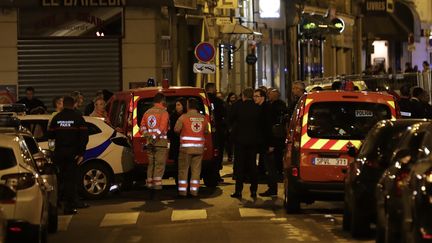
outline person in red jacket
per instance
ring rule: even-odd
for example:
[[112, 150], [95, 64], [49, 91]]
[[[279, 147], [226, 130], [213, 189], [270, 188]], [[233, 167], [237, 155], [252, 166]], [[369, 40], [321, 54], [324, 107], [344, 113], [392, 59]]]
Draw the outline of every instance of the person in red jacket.
[[147, 145], [149, 162], [147, 169], [147, 179], [146, 184], [148, 188], [158, 190], [162, 189], [162, 178], [164, 173], [168, 150], [168, 145], [167, 134], [169, 127], [169, 115], [166, 109], [166, 97], [161, 93], [157, 93], [154, 98], [154, 106], [146, 111], [143, 116], [141, 122], [141, 132], [147, 141]]
[[201, 169], [203, 152], [204, 152], [205, 137], [204, 135], [208, 127], [208, 122], [204, 116], [198, 112], [198, 101], [194, 98], [189, 98], [187, 102], [187, 113], [180, 116], [176, 123], [174, 130], [178, 133], [180, 133], [180, 152], [178, 166], [178, 192], [179, 196], [186, 196], [187, 194], [188, 180], [187, 182], [189, 169], [191, 169], [190, 190], [190, 194], [197, 197], [199, 188]]

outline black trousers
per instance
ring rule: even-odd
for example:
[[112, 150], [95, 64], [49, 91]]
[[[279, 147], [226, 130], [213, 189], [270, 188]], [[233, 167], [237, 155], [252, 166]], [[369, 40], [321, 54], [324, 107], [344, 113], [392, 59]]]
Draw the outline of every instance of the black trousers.
[[55, 163], [59, 166], [59, 176], [58, 180], [59, 184], [59, 195], [62, 195], [65, 203], [64, 208], [73, 208], [77, 203], [79, 198], [78, 197], [77, 187], [78, 167], [77, 163], [75, 159], [75, 154], [70, 152], [65, 150], [56, 150], [54, 154], [54, 159]]
[[249, 190], [256, 193], [258, 185], [258, 173], [256, 159], [257, 149], [256, 151], [256, 146], [249, 145], [235, 144], [235, 164], [234, 171], [236, 178], [235, 190], [237, 193], [241, 193], [243, 189], [243, 183], [248, 179], [251, 185]]
[[275, 155], [274, 152], [265, 152], [264, 155], [264, 163], [267, 173], [267, 179], [269, 190], [273, 192], [277, 192], [278, 172], [278, 170], [274, 156]]

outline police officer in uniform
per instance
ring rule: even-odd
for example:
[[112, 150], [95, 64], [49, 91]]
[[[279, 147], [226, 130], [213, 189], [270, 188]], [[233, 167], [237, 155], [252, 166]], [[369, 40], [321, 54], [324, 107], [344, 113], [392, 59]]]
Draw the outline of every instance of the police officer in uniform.
[[88, 133], [85, 121], [81, 115], [74, 111], [74, 99], [70, 96], [65, 96], [63, 99], [63, 110], [55, 115], [51, 121], [49, 128], [48, 135], [50, 139], [55, 139], [54, 161], [60, 167], [59, 183], [63, 185], [64, 207], [64, 214], [73, 214], [77, 213], [76, 208], [81, 208], [88, 207], [88, 205], [78, 201], [77, 186], [78, 180], [77, 182], [78, 165], [83, 161], [83, 157], [88, 140]]
[[199, 188], [203, 153], [204, 151], [205, 137], [204, 135], [208, 126], [208, 122], [204, 116], [198, 112], [198, 101], [194, 98], [189, 98], [187, 102], [187, 113], [180, 116], [176, 123], [174, 130], [178, 133], [180, 133], [180, 147], [178, 179], [178, 192], [179, 196], [186, 196], [187, 192], [188, 182], [187, 183], [189, 168], [191, 169], [190, 192], [191, 196], [197, 196]]
[[146, 111], [141, 120], [141, 131], [146, 139], [147, 141], [147, 151], [149, 162], [147, 169], [147, 177], [146, 184], [149, 189], [162, 190], [162, 179], [165, 169], [165, 165], [167, 157], [168, 147], [167, 133], [169, 128], [169, 115], [166, 109], [166, 97], [161, 93], [157, 93], [154, 98], [154, 106]]

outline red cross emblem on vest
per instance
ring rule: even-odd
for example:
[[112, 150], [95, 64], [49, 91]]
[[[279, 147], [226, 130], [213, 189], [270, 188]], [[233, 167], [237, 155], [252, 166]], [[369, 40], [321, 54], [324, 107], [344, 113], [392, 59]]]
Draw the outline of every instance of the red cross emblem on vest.
[[154, 115], [150, 115], [147, 120], [147, 124], [149, 128], [154, 128], [156, 126], [157, 122], [156, 117]]
[[202, 122], [192, 122], [191, 127], [193, 132], [200, 132], [202, 129]]

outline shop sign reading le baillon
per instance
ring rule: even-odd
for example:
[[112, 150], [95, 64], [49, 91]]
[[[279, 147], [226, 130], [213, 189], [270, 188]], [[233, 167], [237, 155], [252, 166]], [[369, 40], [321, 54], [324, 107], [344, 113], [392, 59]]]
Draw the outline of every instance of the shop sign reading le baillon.
[[42, 2], [42, 6], [45, 7], [121, 7], [126, 6], [126, 0], [41, 0]]

